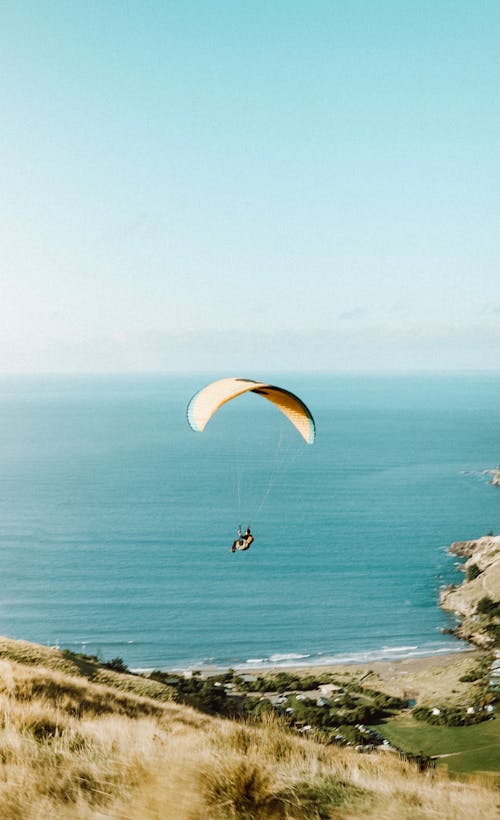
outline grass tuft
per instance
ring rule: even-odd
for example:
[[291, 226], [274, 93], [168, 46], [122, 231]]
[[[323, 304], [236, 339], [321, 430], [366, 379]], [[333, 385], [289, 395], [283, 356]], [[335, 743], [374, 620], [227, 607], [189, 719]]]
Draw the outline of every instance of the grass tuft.
[[273, 792], [271, 777], [266, 769], [252, 761], [230, 759], [225, 761], [219, 761], [218, 765], [205, 768], [200, 777], [201, 786], [208, 808], [218, 817], [230, 820], [257, 820], [285, 816], [277, 813], [279, 801]]
[[362, 794], [362, 790], [347, 784], [333, 775], [329, 775], [311, 782], [307, 781], [297, 782], [293, 787], [279, 795], [281, 800], [288, 804], [295, 820], [332, 820], [332, 810], [354, 800], [355, 802]]

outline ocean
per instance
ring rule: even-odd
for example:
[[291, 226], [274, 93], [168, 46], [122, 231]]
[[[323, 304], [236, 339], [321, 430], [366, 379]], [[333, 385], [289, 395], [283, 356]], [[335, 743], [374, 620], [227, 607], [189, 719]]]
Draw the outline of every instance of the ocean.
[[[186, 405], [194, 392], [215, 376], [4, 376], [0, 378], [0, 634], [92, 654], [106, 660], [121, 657], [132, 669], [277, 666], [402, 658], [468, 649], [466, 645], [441, 631], [455, 622], [436, 605], [440, 585], [461, 579], [447, 550], [450, 543], [500, 531], [500, 488], [490, 486], [488, 472], [500, 459], [498, 415], [500, 380], [496, 375], [420, 375], [394, 376], [267, 374], [265, 378], [300, 395], [316, 417], [317, 440], [309, 447], [276, 408], [256, 395], [247, 395], [223, 407], [200, 435], [186, 423]], [[237, 526], [250, 523], [256, 540], [248, 552], [230, 553]]]

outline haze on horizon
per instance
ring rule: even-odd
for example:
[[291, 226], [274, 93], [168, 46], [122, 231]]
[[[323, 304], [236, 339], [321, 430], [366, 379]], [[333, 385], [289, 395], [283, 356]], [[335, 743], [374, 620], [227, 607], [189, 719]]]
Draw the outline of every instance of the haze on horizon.
[[0, 9], [0, 44], [2, 53], [1, 230], [0, 372], [105, 372], [206, 371], [250, 375], [268, 370], [495, 370], [500, 362], [499, 222], [500, 6], [491, 0], [479, 3], [422, 0], [418, 3], [350, 1], [205, 2], [65, 3], [60, 0], [6, 1]]

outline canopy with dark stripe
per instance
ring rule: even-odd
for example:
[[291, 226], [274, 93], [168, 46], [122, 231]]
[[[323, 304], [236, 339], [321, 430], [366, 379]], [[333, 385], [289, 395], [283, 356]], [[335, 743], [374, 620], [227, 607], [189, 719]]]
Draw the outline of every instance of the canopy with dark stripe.
[[265, 383], [243, 378], [224, 378], [211, 383], [198, 392], [191, 400], [187, 409], [187, 418], [192, 429], [199, 432], [203, 431], [208, 422], [221, 406], [244, 393], [252, 392], [265, 398], [277, 407], [290, 421], [309, 445], [315, 441], [315, 423], [312, 415], [307, 407], [299, 397], [286, 389]]

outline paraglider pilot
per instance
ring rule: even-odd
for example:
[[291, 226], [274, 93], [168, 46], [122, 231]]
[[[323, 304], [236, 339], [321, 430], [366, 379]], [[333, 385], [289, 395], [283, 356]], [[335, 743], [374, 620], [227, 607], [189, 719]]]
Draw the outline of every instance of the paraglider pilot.
[[238, 529], [238, 538], [233, 543], [231, 550], [233, 553], [237, 550], [244, 551], [248, 549], [254, 541], [254, 537], [251, 533], [249, 525], [247, 527], [246, 532], [242, 535], [241, 526]]

